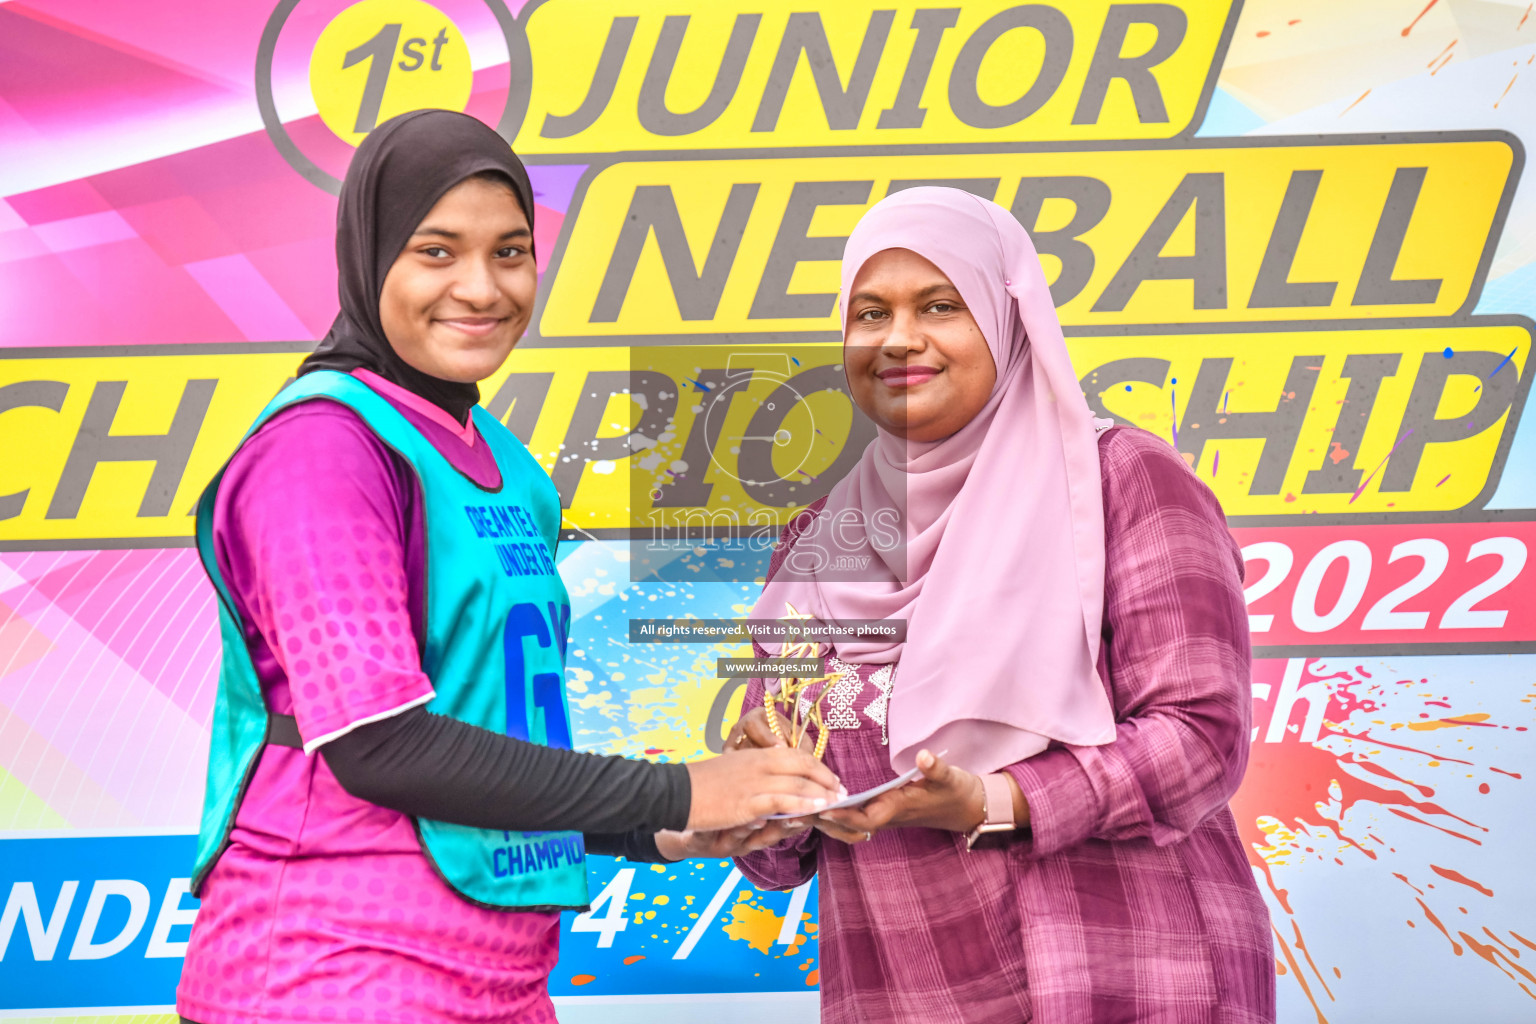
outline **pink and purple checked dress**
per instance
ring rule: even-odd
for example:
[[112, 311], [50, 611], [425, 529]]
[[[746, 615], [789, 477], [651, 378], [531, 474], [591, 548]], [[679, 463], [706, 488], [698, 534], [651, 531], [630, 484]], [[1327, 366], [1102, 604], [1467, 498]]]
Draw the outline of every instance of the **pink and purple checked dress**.
[[[785, 889], [817, 876], [820, 891], [821, 1019], [826, 1024], [899, 1021], [929, 1024], [1263, 1024], [1275, 1019], [1275, 965], [1268, 917], [1228, 806], [1247, 765], [1251, 708], [1249, 631], [1241, 586], [1243, 562], [1215, 499], [1168, 444], [1140, 430], [1114, 428], [1100, 440], [1107, 568], [1103, 644], [1098, 669], [1115, 711], [1118, 735], [1110, 746], [1052, 748], [1008, 768], [1029, 801], [1031, 824], [1001, 847], [968, 852], [962, 834], [913, 827], [879, 832], [871, 842], [845, 845], [815, 831], [737, 861], [746, 876], [762, 887]], [[852, 793], [892, 779], [885, 729], [887, 702], [901, 688], [900, 667], [832, 663], [836, 676], [823, 708], [832, 730], [825, 759]], [[817, 503], [790, 524], [769, 568], [772, 575], [817, 512]], [[763, 680], [753, 681], [744, 706], [762, 701]], [[1029, 665], [1021, 664], [1017, 685], [1029, 686]]]

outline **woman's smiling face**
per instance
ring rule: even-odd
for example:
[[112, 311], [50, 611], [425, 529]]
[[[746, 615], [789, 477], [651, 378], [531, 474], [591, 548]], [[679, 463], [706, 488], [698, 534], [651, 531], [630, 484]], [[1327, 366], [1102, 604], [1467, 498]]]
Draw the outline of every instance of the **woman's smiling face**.
[[996, 381], [996, 367], [986, 340], [951, 280], [933, 263], [908, 249], [886, 249], [867, 259], [856, 276], [850, 291], [844, 340], [844, 364], [854, 403], [882, 429], [911, 441], [930, 442], [949, 437], [971, 421], [988, 401]]
[[486, 378], [502, 365], [525, 330], [533, 307], [537, 281], [529, 221], [509, 185], [475, 176], [448, 190], [425, 216], [387, 274], [380, 294], [379, 319], [390, 345], [407, 364], [430, 376], [461, 383], [472, 383]]

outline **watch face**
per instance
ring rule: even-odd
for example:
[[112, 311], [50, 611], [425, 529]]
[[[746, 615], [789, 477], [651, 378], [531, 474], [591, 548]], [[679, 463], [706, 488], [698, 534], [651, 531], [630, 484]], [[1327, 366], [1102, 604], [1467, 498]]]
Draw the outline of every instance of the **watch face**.
[[997, 837], [1002, 833], [1013, 831], [1012, 827], [1006, 824], [985, 824], [979, 826], [967, 835], [967, 849], [988, 849], [1002, 844], [1002, 840]]

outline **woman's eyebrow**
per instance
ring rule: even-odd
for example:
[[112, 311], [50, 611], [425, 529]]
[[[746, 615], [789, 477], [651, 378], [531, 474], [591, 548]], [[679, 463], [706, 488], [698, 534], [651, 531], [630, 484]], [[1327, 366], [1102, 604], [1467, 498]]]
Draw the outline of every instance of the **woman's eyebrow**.
[[[914, 298], [920, 300], [939, 292], [952, 292], [959, 294], [950, 281], [940, 281], [931, 284], [912, 294]], [[869, 291], [861, 291], [850, 296], [850, 303], [865, 302], [884, 303], [888, 301], [885, 297]]]
[[[462, 238], [461, 233], [446, 229], [428, 225], [423, 225], [414, 232], [412, 237], [427, 236], [434, 236], [456, 241]], [[497, 240], [505, 240], [523, 237], [531, 237], [531, 231], [525, 226], [502, 233]]]

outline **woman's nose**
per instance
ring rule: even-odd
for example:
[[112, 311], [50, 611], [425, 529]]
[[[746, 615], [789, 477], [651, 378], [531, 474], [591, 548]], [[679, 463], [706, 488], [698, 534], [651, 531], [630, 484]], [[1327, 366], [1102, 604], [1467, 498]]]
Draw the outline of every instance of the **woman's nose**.
[[919, 351], [926, 347], [926, 340], [915, 316], [898, 311], [892, 316], [890, 329], [883, 340], [883, 348], [900, 352], [908, 352]]
[[500, 295], [500, 290], [491, 268], [485, 261], [475, 260], [468, 260], [463, 262], [451, 288], [450, 293], [453, 298], [468, 305], [480, 308], [488, 307], [497, 301]]

